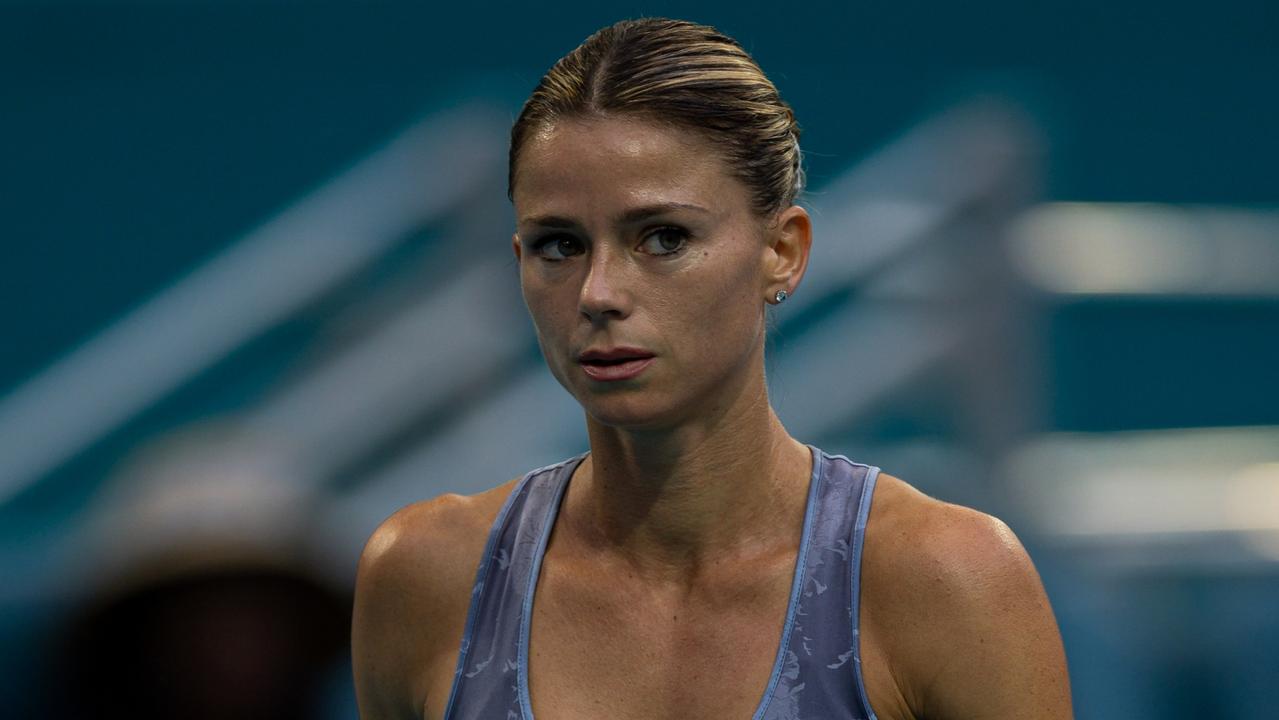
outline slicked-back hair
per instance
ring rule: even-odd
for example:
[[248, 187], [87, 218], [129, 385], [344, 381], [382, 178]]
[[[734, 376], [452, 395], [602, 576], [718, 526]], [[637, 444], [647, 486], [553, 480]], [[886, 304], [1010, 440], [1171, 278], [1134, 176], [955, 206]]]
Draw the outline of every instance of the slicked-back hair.
[[764, 216], [793, 205], [804, 185], [798, 126], [793, 111], [750, 55], [733, 39], [708, 26], [663, 17], [621, 21], [598, 31], [561, 59], [541, 79], [512, 127], [508, 172], [508, 195], [513, 198], [519, 155], [529, 135], [566, 118], [597, 117], [636, 117], [701, 133], [717, 149], [739, 179], [750, 189], [754, 209]]

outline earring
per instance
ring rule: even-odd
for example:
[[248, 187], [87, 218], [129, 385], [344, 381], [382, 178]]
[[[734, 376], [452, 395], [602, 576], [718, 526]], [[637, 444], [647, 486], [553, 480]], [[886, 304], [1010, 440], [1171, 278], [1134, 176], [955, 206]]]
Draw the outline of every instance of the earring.
[[784, 290], [779, 290], [775, 295], [775, 303], [779, 304], [785, 301], [790, 295]]

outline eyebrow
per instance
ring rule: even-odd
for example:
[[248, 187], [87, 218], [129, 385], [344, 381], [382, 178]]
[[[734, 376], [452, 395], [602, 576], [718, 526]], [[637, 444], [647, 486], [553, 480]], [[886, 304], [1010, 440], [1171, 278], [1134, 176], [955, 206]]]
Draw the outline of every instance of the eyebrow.
[[[655, 216], [678, 210], [685, 210], [708, 214], [710, 210], [699, 205], [679, 202], [669, 202], [638, 207], [627, 210], [618, 217], [618, 221], [622, 224], [631, 224], [645, 220]], [[529, 224], [555, 228], [568, 228], [577, 227], [578, 223], [570, 219], [559, 216], [549, 215], [527, 217], [519, 221], [519, 224]]]

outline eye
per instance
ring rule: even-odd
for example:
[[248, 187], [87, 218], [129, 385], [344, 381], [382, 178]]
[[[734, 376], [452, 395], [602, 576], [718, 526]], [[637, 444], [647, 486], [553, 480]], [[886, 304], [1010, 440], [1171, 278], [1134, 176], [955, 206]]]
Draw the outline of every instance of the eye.
[[681, 228], [670, 226], [664, 226], [653, 230], [644, 239], [640, 246], [649, 254], [659, 256], [668, 255], [673, 255], [683, 250], [687, 243], [689, 233]]
[[533, 247], [536, 254], [548, 261], [560, 261], [574, 255], [581, 254], [582, 250], [581, 243], [574, 237], [567, 235], [551, 235], [535, 241]]

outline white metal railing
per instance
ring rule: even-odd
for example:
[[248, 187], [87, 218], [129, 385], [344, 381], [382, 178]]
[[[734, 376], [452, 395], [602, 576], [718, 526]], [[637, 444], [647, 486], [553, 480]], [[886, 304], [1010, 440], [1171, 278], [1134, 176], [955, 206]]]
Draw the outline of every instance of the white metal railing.
[[383, 148], [243, 238], [233, 246], [96, 335], [0, 401], [0, 502], [8, 499], [93, 444], [248, 341], [276, 325], [403, 240], [409, 231], [454, 208], [501, 169], [505, 126], [498, 115], [478, 107], [464, 107], [433, 117], [409, 129]]

